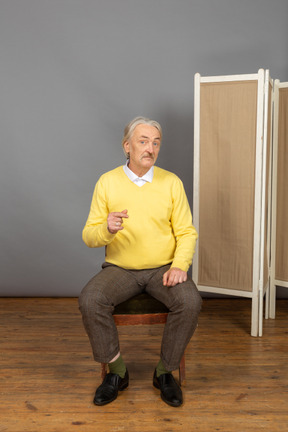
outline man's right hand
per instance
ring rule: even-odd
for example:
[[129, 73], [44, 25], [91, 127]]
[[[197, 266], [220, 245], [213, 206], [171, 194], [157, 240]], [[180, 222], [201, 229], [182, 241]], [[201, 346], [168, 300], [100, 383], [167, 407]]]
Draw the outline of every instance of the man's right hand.
[[128, 210], [126, 209], [121, 212], [112, 212], [108, 214], [107, 221], [107, 226], [108, 230], [111, 234], [115, 234], [119, 231], [124, 229], [123, 225], [122, 227], [123, 219], [124, 218], [128, 218]]

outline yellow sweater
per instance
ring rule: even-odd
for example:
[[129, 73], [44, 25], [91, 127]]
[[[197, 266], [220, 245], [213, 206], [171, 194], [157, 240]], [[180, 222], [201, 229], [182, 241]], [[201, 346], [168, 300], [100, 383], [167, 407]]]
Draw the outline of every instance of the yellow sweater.
[[[192, 223], [192, 217], [188, 201], [181, 181], [175, 174], [154, 166], [153, 181], [140, 187], [134, 184], [126, 175], [122, 166], [117, 168], [102, 175], [96, 185], [93, 196], [89, 215], [83, 231], [83, 240], [88, 247], [99, 247], [106, 246], [106, 261], [121, 267], [129, 269], [143, 269], [159, 267], [171, 263], [171, 266], [187, 271], [191, 264], [197, 238], [197, 233]], [[109, 212], [119, 212], [128, 209], [129, 218], [122, 219], [124, 229], [115, 234], [111, 234], [107, 228], [107, 217]]]

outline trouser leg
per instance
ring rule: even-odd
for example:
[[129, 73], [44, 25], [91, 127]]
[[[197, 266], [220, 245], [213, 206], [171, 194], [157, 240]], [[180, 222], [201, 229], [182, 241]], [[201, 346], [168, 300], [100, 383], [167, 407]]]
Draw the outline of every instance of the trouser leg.
[[202, 300], [196, 286], [189, 276], [187, 281], [176, 285], [175, 287], [169, 287], [163, 286], [163, 275], [171, 266], [166, 266], [159, 269], [150, 280], [146, 287], [147, 293], [165, 304], [169, 311], [163, 334], [161, 349], [161, 359], [166, 369], [171, 371], [179, 368], [181, 359], [190, 340], [197, 326], [199, 313], [201, 308]]
[[93, 277], [83, 289], [79, 298], [79, 307], [82, 314], [82, 320], [90, 341], [95, 361], [106, 363], [110, 362], [120, 350], [119, 343], [118, 332], [112, 314], [116, 305], [140, 293], [141, 289], [136, 280], [129, 272], [121, 268], [109, 265], [103, 268], [97, 275]]

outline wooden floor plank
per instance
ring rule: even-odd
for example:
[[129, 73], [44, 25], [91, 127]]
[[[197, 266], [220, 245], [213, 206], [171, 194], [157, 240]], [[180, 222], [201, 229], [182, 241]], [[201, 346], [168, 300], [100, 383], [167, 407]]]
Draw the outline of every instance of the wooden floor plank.
[[186, 381], [183, 387], [184, 403], [182, 407], [172, 408], [163, 403], [157, 390], [152, 387], [152, 374], [158, 361], [163, 325], [129, 327], [119, 327], [121, 350], [130, 374], [130, 385], [113, 403], [103, 407], [95, 407], [92, 402], [94, 392], [100, 381], [100, 366], [93, 361], [88, 339], [84, 331], [76, 299], [32, 299], [2, 298], [0, 302], [1, 345], [0, 352], [0, 432], [68, 432], [73, 431], [88, 432], [96, 430], [102, 432], [121, 431], [138, 432], [170, 431], [231, 432], [286, 431], [288, 422], [287, 408], [288, 404], [288, 300], [277, 300], [277, 320], [264, 320], [263, 338], [250, 337], [250, 320], [251, 302], [246, 299], [205, 299], [199, 321], [199, 325], [188, 347], [186, 355]]

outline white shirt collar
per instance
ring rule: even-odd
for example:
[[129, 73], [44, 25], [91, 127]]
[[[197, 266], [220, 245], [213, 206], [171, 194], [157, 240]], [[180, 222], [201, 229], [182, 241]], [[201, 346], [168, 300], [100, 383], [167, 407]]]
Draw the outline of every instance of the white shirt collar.
[[133, 171], [132, 172], [128, 166], [129, 161], [128, 159], [126, 163], [123, 167], [125, 173], [131, 181], [139, 186], [143, 186], [146, 182], [150, 182], [151, 183], [153, 179], [154, 170], [154, 166], [151, 167], [148, 172], [141, 177], [138, 177]]

